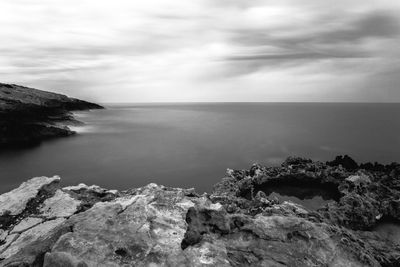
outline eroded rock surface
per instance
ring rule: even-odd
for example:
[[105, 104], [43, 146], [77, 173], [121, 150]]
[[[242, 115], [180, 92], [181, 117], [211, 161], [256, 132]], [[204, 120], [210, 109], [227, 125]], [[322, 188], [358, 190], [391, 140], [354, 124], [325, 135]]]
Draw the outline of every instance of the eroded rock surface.
[[[13, 208], [13, 218], [0, 229], [0, 266], [397, 266], [400, 261], [400, 248], [399, 244], [383, 238], [370, 229], [386, 217], [399, 218], [398, 193], [399, 172], [396, 168], [386, 172], [372, 172], [358, 169], [349, 171], [339, 166], [329, 166], [325, 164], [291, 157], [280, 167], [267, 167], [255, 165], [249, 170], [238, 171], [228, 170], [228, 176], [216, 185], [212, 194], [199, 195], [192, 189], [170, 188], [154, 184], [124, 191], [109, 190], [94, 186], [81, 185], [61, 188], [56, 184], [44, 192], [39, 186], [31, 187], [32, 181], [25, 182], [16, 192], [25, 192], [22, 187], [35, 188], [24, 207]], [[271, 182], [281, 181], [285, 183], [302, 181], [306, 184], [321, 184], [340, 193], [340, 199], [317, 210], [310, 210], [296, 203], [271, 199], [261, 191], [253, 192], [259, 185]], [[0, 196], [0, 198], [16, 202], [15, 198]], [[2, 216], [10, 216], [5, 210]], [[16, 205], [4, 204], [11, 208]]]
[[18, 188], [11, 191], [7, 193], [0, 195], [0, 217], [6, 214], [14, 216], [20, 214], [26, 207], [29, 201], [33, 200], [38, 194], [40, 190], [45, 190], [45, 188], [56, 182], [59, 182], [60, 178], [61, 177], [55, 176], [50, 178], [46, 177], [39, 177], [33, 178], [21, 184]]

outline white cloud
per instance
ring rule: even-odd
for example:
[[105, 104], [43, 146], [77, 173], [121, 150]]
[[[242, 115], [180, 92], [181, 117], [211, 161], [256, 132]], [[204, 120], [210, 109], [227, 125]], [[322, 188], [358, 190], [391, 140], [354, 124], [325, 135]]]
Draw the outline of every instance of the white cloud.
[[[150, 0], [139, 2], [127, 0], [112, 1], [92, 0], [3, 0], [0, 5], [0, 52], [0, 73], [3, 82], [12, 82], [105, 102], [196, 101], [400, 101], [400, 93], [396, 89], [400, 81], [398, 62], [399, 25], [396, 17], [400, 17], [400, 2], [387, 0], [355, 1], [285, 0], [280, 1], [264, 0], [193, 0], [189, 1], [173, 0]], [[379, 94], [371, 87], [379, 88]]]

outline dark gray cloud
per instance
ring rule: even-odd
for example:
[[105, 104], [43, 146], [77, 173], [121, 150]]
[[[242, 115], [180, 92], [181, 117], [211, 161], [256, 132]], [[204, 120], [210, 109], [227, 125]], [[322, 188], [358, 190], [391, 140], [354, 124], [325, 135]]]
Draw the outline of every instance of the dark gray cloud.
[[330, 59], [353, 58], [361, 58], [368, 57], [368, 54], [364, 53], [344, 53], [340, 51], [328, 53], [316, 52], [302, 52], [294, 53], [272, 54], [259, 54], [249, 55], [237, 56], [227, 57], [228, 60], [237, 60], [241, 61], [246, 60], [257, 60], [278, 61], [276, 62], [283, 61], [309, 60], [324, 59]]
[[[275, 63], [280, 65], [281, 61], [298, 61], [302, 64], [306, 61], [313, 61], [323, 59], [329, 59], [364, 58], [380, 56], [379, 51], [371, 50], [368, 45], [368, 41], [375, 39], [398, 38], [400, 30], [399, 18], [393, 12], [383, 11], [376, 11], [363, 14], [354, 14], [350, 15], [345, 13], [340, 16], [324, 16], [313, 22], [315, 27], [301, 28], [297, 28], [293, 33], [292, 29], [246, 29], [234, 30], [232, 33], [232, 41], [240, 46], [247, 47], [246, 53], [238, 53], [225, 57], [230, 61], [235, 60], [264, 61], [268, 67]], [[270, 51], [271, 46], [275, 48], [276, 52], [272, 53]], [[254, 68], [259, 69], [259, 63], [257, 63]], [[290, 34], [284, 34], [286, 31], [291, 30]], [[262, 52], [264, 46], [266, 51]], [[278, 30], [279, 34], [275, 35]]]
[[345, 23], [339, 27], [323, 32], [319, 35], [311, 39], [326, 43], [351, 42], [362, 40], [368, 38], [388, 38], [397, 37], [400, 32], [399, 15], [389, 11], [374, 11], [366, 14], [354, 15], [355, 18]]

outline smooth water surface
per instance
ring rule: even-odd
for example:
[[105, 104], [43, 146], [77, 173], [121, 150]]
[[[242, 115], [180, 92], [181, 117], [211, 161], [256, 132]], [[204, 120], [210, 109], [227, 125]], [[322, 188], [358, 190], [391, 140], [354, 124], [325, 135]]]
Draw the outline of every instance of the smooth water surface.
[[271, 199], [277, 198], [280, 202], [281, 203], [285, 201], [288, 201], [300, 204], [301, 205], [310, 210], [317, 210], [323, 207], [327, 204], [335, 200], [331, 199], [325, 199], [321, 196], [318, 196], [318, 195], [308, 199], [301, 199], [297, 197], [293, 196], [282, 195], [278, 193], [274, 192], [273, 192], [267, 196]]
[[334, 201], [338, 201], [340, 197], [339, 191], [335, 190], [330, 190], [314, 185], [306, 185], [302, 186], [298, 185], [275, 185], [265, 186], [262, 190], [270, 199], [277, 198], [281, 202], [285, 201], [289, 201], [294, 202], [300, 204], [310, 210], [317, 210], [323, 207], [327, 204]]
[[48, 141], [37, 147], [20, 150], [8, 150], [0, 151], [0, 173], [1, 185], [0, 192], [8, 191], [30, 177], [59, 174], [63, 179], [63, 183], [67, 185], [80, 183], [95, 184], [112, 189], [124, 189], [146, 185], [151, 182], [177, 187], [195, 187], [198, 192], [210, 191], [213, 185], [224, 176], [226, 168], [240, 169], [249, 167], [254, 162], [265, 164], [280, 164], [288, 155], [299, 155], [318, 160], [329, 160], [340, 154], [349, 154], [358, 161], [376, 161], [387, 163], [400, 160], [400, 104], [289, 104], [267, 103], [259, 104], [237, 103], [233, 104], [142, 104], [108, 106], [106, 110], [100, 110], [77, 113], [77, 118], [86, 123], [86, 127], [80, 127], [76, 136]]

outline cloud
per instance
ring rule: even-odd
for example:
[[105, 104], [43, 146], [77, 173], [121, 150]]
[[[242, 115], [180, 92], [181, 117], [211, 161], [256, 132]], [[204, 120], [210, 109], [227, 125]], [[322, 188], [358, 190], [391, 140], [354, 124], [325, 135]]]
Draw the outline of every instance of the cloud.
[[356, 14], [349, 16], [339, 14], [332, 18], [324, 16], [310, 22], [311, 25], [286, 29], [276, 28], [278, 29], [244, 29], [234, 30], [232, 34], [232, 41], [242, 47], [247, 47], [245, 54], [239, 52], [232, 56], [228, 56], [226, 60], [244, 60], [265, 61], [266, 65], [270, 66], [275, 63], [278, 64], [282, 61], [289, 61], [294, 62], [300, 60], [302, 65], [306, 61], [313, 61], [323, 59], [365, 58], [370, 57], [380, 56], [379, 51], [371, 49], [368, 45], [369, 39], [380, 39], [395, 38], [399, 36], [400, 30], [399, 19], [391, 12], [378, 11], [373, 11], [368, 13]]
[[400, 31], [400, 27], [398, 14], [388, 11], [372, 11], [366, 14], [356, 14], [355, 13], [356, 18], [348, 22], [342, 27], [331, 30], [321, 34], [321, 36], [317, 36], [316, 39], [326, 43], [331, 42], [335, 43], [338, 42], [352, 42], [369, 38], [386, 38], [397, 37]]
[[172, 0], [149, 0], [139, 3], [128, 0], [120, 0], [116, 3], [103, 0], [44, 0], [37, 2], [26, 0], [5, 0], [0, 11], [0, 37], [3, 41], [0, 45], [0, 73], [4, 82], [19, 83], [105, 102], [194, 101], [400, 101], [398, 58], [400, 3], [388, 0], [354, 1], [286, 0], [277, 1], [267, 0], [194, 0], [190, 1]]

